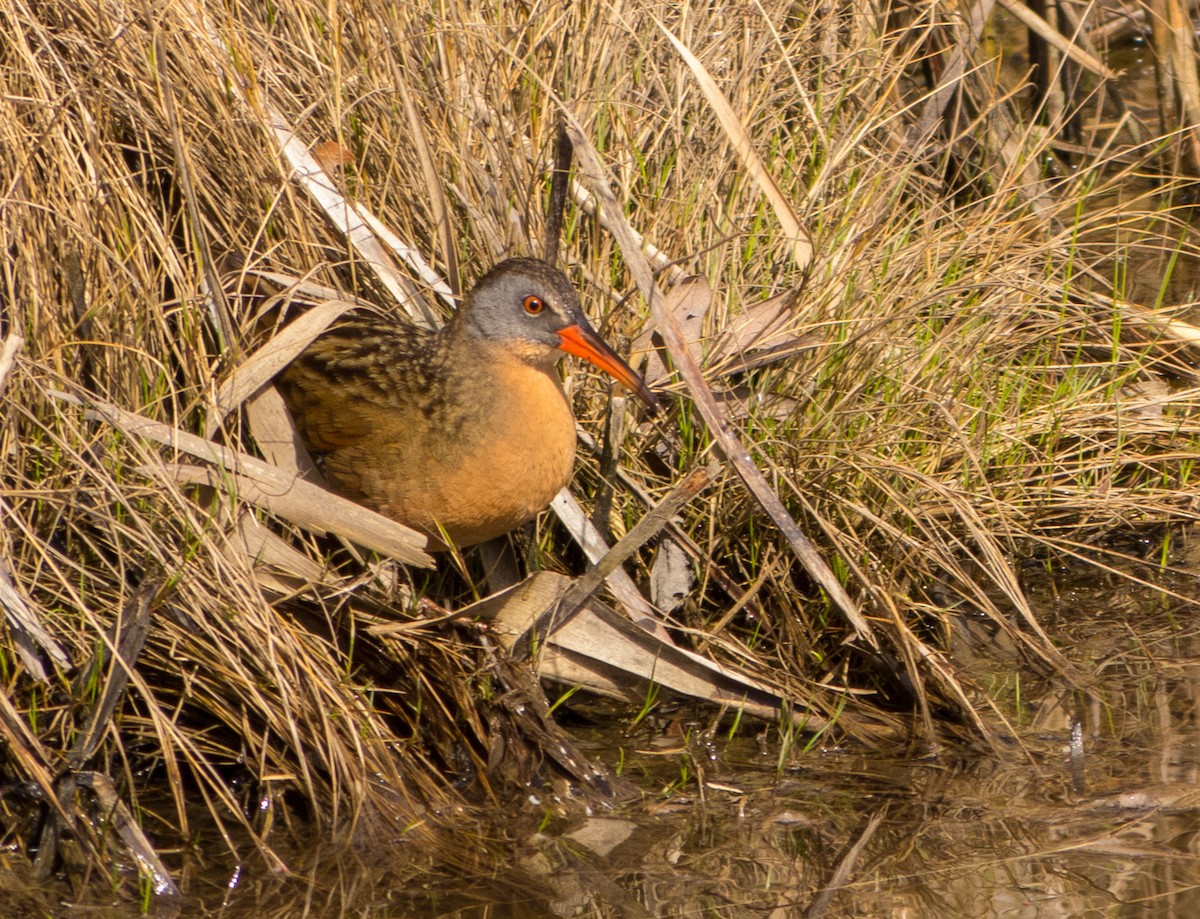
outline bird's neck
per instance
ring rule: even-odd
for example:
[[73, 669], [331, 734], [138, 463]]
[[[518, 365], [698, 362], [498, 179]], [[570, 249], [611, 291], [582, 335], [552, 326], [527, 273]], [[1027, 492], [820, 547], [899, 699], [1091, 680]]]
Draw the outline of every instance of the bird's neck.
[[[501, 430], [514, 437], [527, 425], [540, 437], [543, 430], [557, 430], [565, 426], [573, 434], [573, 420], [559, 375], [553, 364], [526, 360], [510, 342], [470, 342], [468, 348], [451, 337], [446, 342], [448, 360], [443, 365], [447, 371], [438, 379], [441, 395], [438, 424], [459, 451], [488, 450]], [[455, 345], [463, 347], [461, 354], [454, 355]]]

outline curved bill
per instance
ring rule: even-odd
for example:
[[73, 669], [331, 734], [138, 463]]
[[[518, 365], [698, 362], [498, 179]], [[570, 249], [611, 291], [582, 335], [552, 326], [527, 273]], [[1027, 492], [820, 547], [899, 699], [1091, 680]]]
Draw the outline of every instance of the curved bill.
[[661, 411], [661, 404], [655, 395], [636, 372], [599, 337], [591, 328], [575, 324], [562, 329], [557, 332], [562, 350], [586, 360], [603, 370], [632, 390], [654, 411]]

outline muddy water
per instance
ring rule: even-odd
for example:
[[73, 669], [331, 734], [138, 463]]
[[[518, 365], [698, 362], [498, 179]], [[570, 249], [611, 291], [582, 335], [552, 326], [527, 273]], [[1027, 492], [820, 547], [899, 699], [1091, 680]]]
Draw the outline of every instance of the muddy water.
[[[490, 877], [398, 877], [377, 857], [297, 853], [291, 879], [246, 878], [230, 891], [227, 873], [192, 871], [185, 915], [235, 917], [524, 917], [528, 916], [785, 917], [1067, 917], [1200, 916], [1200, 716], [1200, 634], [1186, 605], [1166, 605], [1155, 591], [1102, 581], [1094, 570], [1057, 574], [1032, 590], [1039, 614], [1077, 669], [1076, 686], [1021, 678], [1003, 643], [980, 622], [963, 623], [960, 648], [974, 680], [1012, 725], [1012, 739], [995, 749], [919, 755], [901, 749], [881, 756], [851, 749], [782, 750], [773, 728], [744, 728], [737, 736], [702, 739], [712, 712], [629, 726], [630, 712], [589, 711], [610, 719], [604, 727], [573, 728], [593, 755], [622, 769], [645, 795], [627, 810], [539, 826], [541, 807], [530, 805], [513, 819], [518, 849]], [[1177, 577], [1170, 586], [1178, 592], [1193, 590], [1190, 578]]]
[[[552, 866], [557, 899], [506, 907], [515, 915], [547, 915], [977, 917], [1200, 916], [1200, 804], [1197, 690], [1200, 686], [1200, 640], [1186, 608], [1165, 608], [1152, 592], [1096, 583], [1095, 572], [1039, 591], [1041, 612], [1064, 639], [1064, 651], [1080, 668], [1078, 689], [1019, 682], [1003, 661], [976, 657], [976, 675], [1009, 717], [1018, 740], [999, 752], [924, 757], [864, 755], [848, 750], [795, 751], [780, 762], [778, 747], [750, 736], [705, 744], [630, 736], [620, 731], [596, 732], [592, 740], [604, 759], [624, 758], [627, 773], [649, 794], [646, 804], [625, 815], [607, 815], [557, 829], [553, 838], [543, 838], [528, 863]], [[479, 916], [500, 914], [478, 907], [441, 915]]]
[[[690, 745], [672, 734], [656, 739], [611, 728], [590, 737], [594, 751], [612, 763], [620, 760], [648, 797], [637, 807], [557, 826], [529, 837], [516, 862], [535, 882], [515, 887], [482, 877], [393, 887], [364, 866], [358, 877], [347, 863], [285, 884], [264, 898], [261, 886], [233, 892], [220, 915], [437, 916], [806, 916], [933, 917], [1200, 916], [1200, 884], [1197, 690], [1200, 667], [1196, 635], [1164, 611], [1135, 623], [1080, 607], [1080, 619], [1097, 612], [1101, 621], [1082, 629], [1072, 659], [1088, 662], [1094, 680], [1088, 692], [1042, 691], [1027, 685], [1013, 714], [1021, 742], [1000, 754], [880, 757], [833, 749], [794, 752], [779, 763], [779, 748], [749, 736]], [[1015, 680], [996, 673], [994, 687], [1012, 700]]]
[[[1200, 632], [1189, 599], [1198, 593], [1194, 578], [1121, 562], [1121, 568], [1156, 584], [1139, 587], [1086, 566], [1027, 570], [1027, 590], [1041, 620], [1076, 670], [1070, 680], [1032, 681], [1010, 647], [985, 622], [963, 621], [955, 656], [1012, 727], [1011, 740], [994, 750], [922, 756], [904, 750], [868, 755], [848, 749], [780, 750], [776, 731], [687, 744], [672, 732], [656, 737], [610, 729], [590, 737], [603, 760], [627, 763], [626, 774], [648, 793], [647, 803], [614, 828], [612, 819], [581, 824], [592, 840], [627, 829], [629, 837], [596, 855], [560, 842], [545, 849], [566, 894], [556, 913], [568, 916], [585, 901], [584, 915], [619, 915], [620, 898], [588, 882], [597, 869], [623, 895], [655, 916], [805, 916], [925, 917], [1200, 916], [1200, 712]], [[1173, 564], [1196, 571], [1200, 539], [1175, 540]], [[1159, 546], [1148, 541], [1120, 545], [1121, 555], [1155, 558]], [[1182, 597], [1166, 603], [1158, 586]], [[707, 723], [697, 722], [691, 736], [702, 736]], [[579, 891], [592, 891], [593, 899], [580, 902]]]

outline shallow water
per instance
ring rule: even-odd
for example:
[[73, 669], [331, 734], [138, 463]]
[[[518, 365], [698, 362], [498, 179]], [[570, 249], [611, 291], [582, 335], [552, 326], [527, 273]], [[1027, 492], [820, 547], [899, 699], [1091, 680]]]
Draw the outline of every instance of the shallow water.
[[[622, 770], [644, 793], [641, 801], [623, 811], [538, 826], [544, 808], [527, 803], [509, 825], [521, 846], [487, 877], [399, 874], [385, 852], [328, 853], [315, 849], [292, 853], [290, 877], [265, 877], [248, 870], [231, 888], [229, 866], [187, 864], [180, 875], [187, 895], [180, 916], [321, 917], [728, 916], [1011, 917], [1200, 916], [1200, 804], [1197, 690], [1200, 685], [1200, 639], [1186, 606], [1166, 607], [1151, 590], [1098, 583], [1094, 570], [1081, 577], [1057, 577], [1033, 591], [1039, 614], [1079, 668], [1080, 686], [1022, 680], [979, 622], [964, 622], [962, 652], [977, 651], [969, 673], [1012, 723], [1014, 740], [996, 750], [868, 753], [851, 749], [782, 750], [774, 728], [743, 726], [737, 736], [706, 737], [712, 712], [696, 711], [630, 727], [631, 712], [591, 707], [586, 713], [609, 722], [571, 730], [594, 756]], [[80, 908], [39, 898], [38, 910], [4, 915], [136, 916], [138, 906]], [[1171, 587], [1182, 592], [1191, 581], [1179, 578]]]
[[[1197, 686], [1200, 686], [1200, 648], [1189, 614], [1160, 608], [1131, 617], [1131, 606], [1154, 601], [1148, 591], [1061, 589], [1044, 599], [1074, 645], [1066, 650], [1092, 682], [1085, 690], [1028, 685], [1010, 712], [1019, 741], [1003, 752], [890, 757], [835, 749], [793, 753], [781, 767], [779, 750], [752, 737], [691, 745], [661, 741], [656, 746], [597, 731], [591, 739], [601, 748], [619, 746], [648, 803], [626, 816], [585, 821], [541, 845], [561, 893], [555, 914], [669, 916], [1200, 916]], [[621, 838], [612, 849], [588, 850], [578, 833], [590, 839]], [[455, 915], [497, 915], [482, 907]], [[646, 911], [628, 913], [628, 901]]]

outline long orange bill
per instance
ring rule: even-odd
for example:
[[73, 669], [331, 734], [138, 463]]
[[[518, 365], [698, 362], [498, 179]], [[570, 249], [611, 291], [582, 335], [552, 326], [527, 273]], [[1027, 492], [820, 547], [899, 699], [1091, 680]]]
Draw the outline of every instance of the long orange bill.
[[655, 395], [647, 386], [641, 377], [590, 328], [576, 324], [559, 330], [560, 346], [562, 350], [586, 360], [608, 373], [633, 391], [654, 411], [661, 411], [661, 404]]

